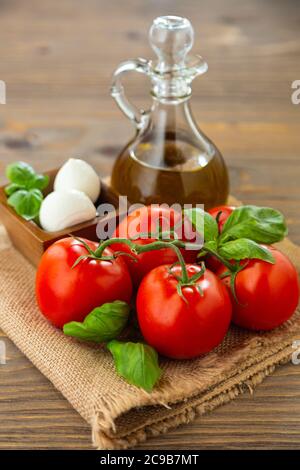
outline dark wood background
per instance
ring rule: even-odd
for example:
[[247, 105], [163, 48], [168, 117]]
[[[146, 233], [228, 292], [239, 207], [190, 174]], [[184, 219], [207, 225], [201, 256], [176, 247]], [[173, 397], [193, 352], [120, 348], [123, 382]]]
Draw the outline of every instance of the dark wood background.
[[[31, 162], [39, 170], [51, 169], [72, 156], [84, 157], [105, 175], [109, 174], [114, 159], [133, 131], [109, 96], [110, 74], [121, 60], [137, 56], [153, 56], [147, 42], [147, 31], [154, 17], [164, 14], [175, 14], [189, 17], [193, 22], [196, 34], [194, 51], [203, 55], [209, 63], [209, 72], [194, 83], [194, 113], [203, 130], [214, 140], [222, 151], [230, 168], [232, 193], [245, 202], [273, 206], [283, 211], [289, 223], [291, 240], [300, 243], [299, 209], [300, 205], [300, 107], [291, 104], [291, 82], [300, 78], [300, 3], [296, 0], [144, 0], [25, 0], [0, 0], [0, 79], [7, 83], [7, 105], [0, 105], [0, 183], [4, 182], [4, 171], [7, 163], [19, 159]], [[144, 449], [300, 448], [300, 368], [291, 364], [281, 368], [255, 391], [254, 396], [246, 395], [202, 418], [143, 444]], [[8, 349], [7, 366], [0, 366], [0, 448], [18, 449], [29, 448], [87, 449], [91, 447], [89, 427], [53, 387], [2, 333]], [[149, 103], [147, 81], [132, 75], [127, 82], [129, 93], [140, 105]]]

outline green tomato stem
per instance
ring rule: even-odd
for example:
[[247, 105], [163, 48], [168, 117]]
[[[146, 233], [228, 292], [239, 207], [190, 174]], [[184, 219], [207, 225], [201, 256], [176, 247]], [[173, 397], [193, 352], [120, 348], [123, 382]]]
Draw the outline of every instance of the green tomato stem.
[[218, 252], [204, 246], [204, 251], [215, 257], [223, 264], [232, 272], [234, 272], [236, 269], [235, 265], [233, 265], [228, 261], [221, 256]]
[[120, 243], [128, 245], [133, 251], [136, 245], [136, 244], [129, 239], [123, 238], [112, 238], [101, 242], [100, 243], [94, 254], [95, 254], [95, 256], [100, 258], [102, 255], [105, 249], [111, 245], [116, 243]]
[[[101, 242], [94, 252], [87, 245], [86, 248], [89, 254], [86, 257], [96, 259], [104, 259], [103, 254], [104, 250], [110, 246], [117, 243], [127, 244], [133, 254], [137, 255], [144, 253], [162, 249], [173, 249], [177, 255], [178, 261], [181, 267], [181, 277], [175, 276], [181, 286], [189, 285], [193, 285], [196, 281], [204, 272], [205, 268], [202, 268], [201, 272], [195, 278], [189, 279], [188, 273], [185, 261], [179, 248], [185, 248], [186, 246], [185, 242], [177, 239], [165, 241], [161, 240], [157, 240], [145, 245], [141, 245], [136, 243], [132, 240], [125, 238], [112, 238]], [[86, 256], [82, 256], [75, 262], [74, 267], [81, 261]], [[117, 252], [118, 255], [125, 254], [130, 255], [127, 253]], [[80, 241], [81, 240], [75, 237], [74, 238]], [[86, 244], [83, 241], [84, 247]]]
[[129, 239], [123, 238], [112, 238], [104, 241], [100, 243], [94, 254], [94, 257], [101, 258], [105, 249], [106, 248], [116, 243], [122, 243], [128, 245], [133, 253], [138, 254], [148, 252], [165, 248], [170, 248], [174, 250], [178, 258], [182, 271], [182, 277], [181, 282], [185, 284], [189, 282], [188, 274], [185, 262], [183, 257], [179, 248], [185, 248], [185, 243], [179, 240], [175, 240], [167, 241], [158, 240], [148, 244], [144, 245], [140, 245], [136, 243]]
[[135, 245], [134, 251], [138, 254], [148, 252], [165, 248], [170, 248], [174, 250], [178, 258], [181, 267], [182, 273], [181, 283], [188, 283], [189, 279], [187, 270], [185, 262], [181, 252], [179, 248], [185, 248], [185, 243], [178, 240], [167, 241], [163, 241], [159, 240], [146, 245]]

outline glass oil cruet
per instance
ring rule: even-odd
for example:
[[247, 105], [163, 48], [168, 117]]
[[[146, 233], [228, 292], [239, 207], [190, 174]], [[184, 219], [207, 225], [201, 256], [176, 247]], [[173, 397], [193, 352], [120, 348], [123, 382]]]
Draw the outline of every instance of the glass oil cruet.
[[[136, 130], [136, 135], [121, 152], [113, 168], [111, 183], [114, 190], [118, 193], [127, 196], [130, 203], [139, 203], [148, 204], [155, 203], [204, 204], [206, 209], [226, 202], [229, 187], [227, 170], [221, 154], [214, 144], [200, 131], [192, 115], [190, 106], [191, 84], [195, 77], [207, 72], [207, 65], [201, 57], [187, 55], [193, 44], [194, 31], [189, 19], [173, 16], [163, 16], [155, 19], [149, 33], [150, 43], [158, 58], [155, 62], [140, 58], [121, 63], [113, 75], [111, 93], [120, 108], [133, 123]], [[152, 107], [146, 111], [138, 109], [127, 100], [121, 80], [122, 75], [129, 71], [135, 71], [148, 75], [152, 84]]]

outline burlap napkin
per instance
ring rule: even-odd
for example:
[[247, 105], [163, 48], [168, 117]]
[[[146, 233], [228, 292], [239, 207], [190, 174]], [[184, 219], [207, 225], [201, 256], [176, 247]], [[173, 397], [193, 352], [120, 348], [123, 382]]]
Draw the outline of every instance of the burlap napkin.
[[[33, 363], [61, 392], [72, 405], [91, 425], [93, 444], [99, 449], [127, 448], [145, 440], [149, 437], [166, 431], [235, 398], [239, 394], [246, 390], [250, 390], [274, 370], [275, 366], [291, 360], [293, 340], [300, 339], [300, 312], [296, 312], [292, 319], [283, 326], [272, 332], [263, 334], [252, 333], [236, 328], [232, 328], [223, 343], [217, 349], [206, 356], [192, 361], [180, 361], [162, 360], [163, 377], [153, 393], [149, 394], [128, 384], [116, 375], [110, 354], [99, 347], [87, 345], [65, 336], [53, 327], [41, 316], [35, 303], [34, 286], [35, 270], [10, 244], [2, 226], [0, 226], [0, 326], [4, 331]], [[279, 247], [293, 260], [300, 272], [300, 249], [286, 239]]]

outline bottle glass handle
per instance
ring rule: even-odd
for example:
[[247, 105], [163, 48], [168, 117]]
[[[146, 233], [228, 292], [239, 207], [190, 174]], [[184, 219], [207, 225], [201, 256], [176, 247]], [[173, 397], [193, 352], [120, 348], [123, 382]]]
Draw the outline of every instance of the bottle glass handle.
[[131, 71], [135, 71], [150, 76], [150, 64], [148, 60], [140, 58], [136, 59], [130, 60], [121, 63], [115, 71], [113, 75], [111, 90], [111, 95], [115, 100], [119, 107], [122, 111], [134, 124], [137, 129], [140, 129], [144, 127], [148, 121], [150, 111], [148, 110], [139, 109], [133, 104], [128, 100], [125, 94], [121, 79], [123, 74]]

